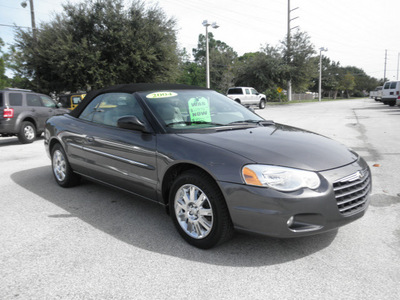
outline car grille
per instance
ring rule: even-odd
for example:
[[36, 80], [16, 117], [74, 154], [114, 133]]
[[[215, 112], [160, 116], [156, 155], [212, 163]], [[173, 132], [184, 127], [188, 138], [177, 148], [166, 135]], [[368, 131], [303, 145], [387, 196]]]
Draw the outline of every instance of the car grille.
[[366, 204], [368, 195], [371, 189], [371, 177], [369, 172], [366, 168], [365, 170], [359, 171], [353, 174], [336, 181], [333, 185], [334, 190], [338, 208], [341, 214], [345, 215], [349, 215], [357, 212], [363, 209]]

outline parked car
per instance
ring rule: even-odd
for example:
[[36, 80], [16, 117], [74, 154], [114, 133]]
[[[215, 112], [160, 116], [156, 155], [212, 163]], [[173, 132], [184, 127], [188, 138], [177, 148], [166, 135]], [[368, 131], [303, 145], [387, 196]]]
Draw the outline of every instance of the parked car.
[[178, 232], [189, 243], [200, 248], [209, 248], [229, 239], [236, 230], [278, 237], [295, 237], [311, 235], [331, 230], [351, 222], [363, 216], [369, 204], [368, 196], [371, 188], [371, 175], [368, 165], [359, 155], [333, 140], [314, 133], [265, 120], [245, 107], [212, 90], [191, 86], [163, 84], [131, 84], [111, 87], [89, 93], [78, 107], [69, 114], [50, 118], [46, 123], [45, 136], [45, 147], [50, 158], [55, 181], [62, 187], [70, 187], [79, 183], [82, 177], [115, 187], [160, 204], [167, 208]]
[[60, 103], [61, 107], [66, 108], [70, 110], [72, 110], [76, 108], [78, 104], [82, 101], [86, 94], [87, 93], [75, 93], [71, 94], [63, 94], [58, 96], [58, 103]]
[[0, 136], [4, 137], [16, 135], [21, 143], [30, 143], [43, 133], [46, 120], [52, 116], [69, 112], [69, 110], [58, 108], [53, 100], [47, 95], [36, 93], [30, 90], [16, 89], [8, 88], [10, 89], [0, 90]]
[[390, 106], [394, 106], [396, 104], [396, 100], [400, 97], [400, 81], [389, 81], [384, 84], [382, 91], [382, 102]]
[[231, 87], [233, 88], [229, 88], [227, 92], [227, 96], [231, 99], [243, 105], [255, 105], [259, 106], [260, 109], [264, 109], [266, 104], [266, 99], [267, 99], [265, 95], [258, 92], [253, 88], [251, 87]]
[[374, 99], [376, 101], [382, 101], [382, 90], [383, 86], [378, 86], [374, 91], [370, 91], [370, 98]]

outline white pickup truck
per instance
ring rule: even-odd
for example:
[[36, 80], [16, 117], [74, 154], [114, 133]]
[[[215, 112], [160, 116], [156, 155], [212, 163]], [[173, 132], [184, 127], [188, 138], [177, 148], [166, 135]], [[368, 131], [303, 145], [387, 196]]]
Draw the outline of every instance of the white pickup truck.
[[258, 92], [253, 88], [251, 87], [231, 87], [233, 88], [229, 88], [227, 92], [227, 96], [231, 99], [245, 106], [248, 105], [258, 105], [260, 109], [264, 109], [266, 104], [266, 99], [267, 99], [265, 95]]
[[381, 101], [382, 99], [382, 88], [383, 88], [382, 86], [378, 86], [374, 91], [370, 91], [370, 95], [369, 93], [370, 98], [375, 99], [375, 101]]

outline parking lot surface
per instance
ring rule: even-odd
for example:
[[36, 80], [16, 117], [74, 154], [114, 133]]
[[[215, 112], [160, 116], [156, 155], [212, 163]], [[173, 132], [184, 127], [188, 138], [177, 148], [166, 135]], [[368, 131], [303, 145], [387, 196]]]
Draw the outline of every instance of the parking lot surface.
[[263, 118], [313, 131], [334, 139], [353, 149], [365, 158], [372, 170], [373, 186], [369, 209], [364, 217], [337, 230], [316, 236], [291, 239], [279, 239], [247, 235], [238, 233], [231, 241], [210, 250], [201, 250], [188, 245], [181, 239], [163, 208], [157, 205], [87, 181], [75, 188], [63, 189], [55, 183], [42, 139], [26, 145], [19, 144], [17, 138], [0, 138], [0, 299], [400, 299], [400, 108], [387, 106], [369, 99], [328, 102], [270, 106], [263, 110], [256, 110]]

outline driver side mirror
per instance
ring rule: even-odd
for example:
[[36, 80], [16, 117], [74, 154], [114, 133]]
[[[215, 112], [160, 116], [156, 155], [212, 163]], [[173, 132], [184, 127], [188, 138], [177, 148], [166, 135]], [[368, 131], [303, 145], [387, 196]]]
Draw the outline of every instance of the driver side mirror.
[[135, 116], [126, 116], [119, 118], [117, 122], [117, 127], [120, 128], [138, 131], [145, 133], [150, 133], [151, 131], [146, 124], [141, 121]]

